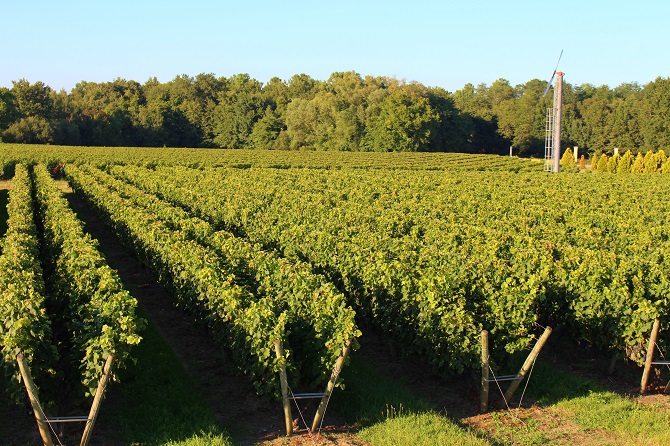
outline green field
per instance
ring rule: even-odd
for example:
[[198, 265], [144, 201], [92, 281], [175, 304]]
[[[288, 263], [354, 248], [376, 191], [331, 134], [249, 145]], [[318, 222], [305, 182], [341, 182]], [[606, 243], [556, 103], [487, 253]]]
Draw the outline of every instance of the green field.
[[[323, 442], [344, 440], [359, 444], [666, 444], [663, 426], [670, 414], [664, 396], [633, 397], [653, 320], [659, 317], [665, 327], [670, 289], [670, 244], [667, 200], [662, 198], [670, 185], [668, 175], [595, 173], [547, 174], [536, 160], [481, 155], [240, 151], [181, 149], [81, 148], [0, 145], [0, 162], [35, 164], [21, 184], [34, 188], [36, 229], [27, 229], [42, 251], [31, 260], [39, 280], [44, 269], [44, 285], [34, 285], [53, 329], [15, 310], [17, 301], [5, 296], [0, 315], [8, 328], [35, 324], [37, 336], [18, 336], [10, 329], [2, 333], [5, 374], [15, 376], [13, 355], [20, 350], [34, 352], [36, 372], [55, 408], [63, 398], [86, 408], [85, 390], [94, 386], [106, 354], [118, 354], [121, 382], [113, 385], [101, 430], [107, 439], [138, 444], [250, 444], [282, 437], [279, 370], [285, 365], [291, 389], [323, 389], [346, 340], [353, 339], [350, 365], [345, 367], [329, 408], [339, 432], [324, 431]], [[490, 331], [492, 363], [496, 374], [516, 369], [546, 325], [555, 328], [546, 354], [541, 354], [520, 409], [477, 415], [482, 329]], [[192, 360], [178, 349], [198, 350], [206, 346], [233, 377], [236, 370], [248, 387], [239, 413], [231, 413], [231, 403], [209, 396]], [[152, 309], [177, 307], [183, 325], [204, 334], [190, 345], [170, 343], [169, 323]], [[64, 361], [49, 362], [38, 353], [51, 351], [51, 331], [56, 340], [67, 331], [72, 338], [57, 344], [56, 357], [75, 358], [78, 374], [61, 372]], [[87, 240], [94, 225], [97, 236], [110, 239], [78, 251], [98, 260], [85, 263], [83, 254], [70, 254], [75, 239]], [[188, 410], [177, 410], [178, 398], [163, 398], [150, 376], [178, 394], [193, 396]], [[61, 176], [72, 188], [66, 199], [46, 173], [65, 162]], [[604, 372], [612, 356], [620, 360], [615, 380], [608, 380]], [[133, 314], [137, 299], [144, 308], [149, 329]], [[74, 389], [64, 395], [48, 389], [52, 380]], [[664, 352], [670, 338], [662, 328], [657, 346]], [[120, 255], [139, 263], [134, 270], [124, 270]], [[272, 345], [280, 339], [286, 355], [279, 360]], [[165, 297], [151, 302], [153, 286], [164, 290]], [[62, 315], [74, 315], [82, 321], [70, 327]], [[21, 395], [21, 386], [10, 386], [11, 394]], [[113, 271], [96, 279], [90, 272]], [[491, 389], [496, 410], [497, 389]], [[18, 300], [21, 293], [4, 294]]]

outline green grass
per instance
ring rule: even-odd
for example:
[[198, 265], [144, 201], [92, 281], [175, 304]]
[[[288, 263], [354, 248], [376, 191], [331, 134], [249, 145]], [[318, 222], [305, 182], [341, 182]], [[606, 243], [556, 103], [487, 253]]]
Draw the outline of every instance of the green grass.
[[[512, 438], [514, 444], [535, 445], [548, 444], [552, 444], [554, 440], [551, 435], [548, 435], [541, 429], [543, 425], [543, 420], [525, 417], [520, 421], [516, 419], [507, 411], [491, 412], [491, 423], [488, 431], [488, 435], [495, 444], [509, 444]], [[558, 427], [555, 424], [552, 428]]]
[[359, 433], [359, 437], [375, 446], [419, 445], [424, 446], [434, 445], [475, 446], [489, 445], [490, 443], [463, 429], [450, 420], [435, 412], [422, 412], [424, 413], [409, 414], [393, 417], [364, 429]]
[[670, 412], [643, 406], [633, 399], [624, 397], [608, 391], [596, 391], [584, 396], [561, 401], [553, 408], [587, 429], [597, 429], [609, 431], [616, 438], [627, 444], [649, 444], [666, 445], [670, 444], [670, 431], [668, 427], [670, 423]]
[[109, 389], [116, 394], [108, 400], [109, 405], [103, 408], [106, 417], [115, 428], [120, 440], [125, 444], [188, 446], [211, 445], [233, 445], [228, 434], [218, 424], [213, 415], [210, 407], [206, 404], [191, 378], [184, 370], [180, 362], [166, 343], [149, 323], [143, 335], [143, 339], [133, 355], [138, 361], [120, 373], [121, 383]]
[[397, 445], [487, 445], [486, 441], [478, 438], [472, 433], [446, 417], [432, 410], [427, 403], [415, 395], [401, 383], [381, 373], [373, 365], [353, 355], [349, 364], [343, 369], [342, 374], [346, 388], [334, 391], [331, 403], [332, 410], [345, 421], [367, 427], [360, 432], [359, 437], [374, 446]]

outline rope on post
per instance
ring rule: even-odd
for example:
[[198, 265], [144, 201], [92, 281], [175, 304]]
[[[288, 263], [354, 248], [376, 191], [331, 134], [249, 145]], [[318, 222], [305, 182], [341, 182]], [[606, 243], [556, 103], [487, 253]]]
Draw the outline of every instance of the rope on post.
[[510, 413], [514, 417], [519, 421], [523, 423], [523, 421], [518, 418], [511, 409], [506, 398], [505, 397], [501, 387], [498, 380], [495, 375], [492, 368], [491, 368], [489, 364], [489, 369], [493, 378], [494, 379], [488, 380], [495, 382], [500, 392], [504, 402], [507, 408]]
[[519, 404], [517, 408], [518, 409], [521, 407], [524, 396], [531, 378], [534, 367], [536, 360], [534, 359], [527, 379], [519, 401]]
[[[315, 441], [312, 435], [313, 432], [309, 427], [298, 404], [299, 403], [296, 403], [296, 407], [299, 413], [299, 415], [308, 432], [311, 441]], [[297, 398], [290, 387], [289, 386], [288, 389], [291, 395], [291, 399], [295, 401], [296, 400], [301, 398]]]
[[540, 351], [548, 339], [552, 332], [552, 327], [547, 326], [530, 353], [517, 375], [520, 379], [513, 381], [504, 396], [506, 400], [511, 400], [521, 381], [530, 370], [532, 367]]
[[[551, 327], [544, 327], [544, 332], [535, 344], [520, 370], [517, 374], [496, 376], [491, 367], [488, 344], [488, 331], [482, 330], [481, 334], [482, 356], [481, 398], [480, 411], [485, 413], [488, 408], [488, 402], [490, 390], [489, 385], [490, 382], [495, 382], [502, 396], [504, 402], [508, 410], [512, 414], [509, 402], [523, 379], [528, 375], [518, 407], [520, 409], [538, 354], [546, 342], [552, 331]], [[510, 387], [508, 388], [507, 392], [503, 392], [499, 382], [511, 381]], [[488, 378], [491, 374], [492, 378]]]

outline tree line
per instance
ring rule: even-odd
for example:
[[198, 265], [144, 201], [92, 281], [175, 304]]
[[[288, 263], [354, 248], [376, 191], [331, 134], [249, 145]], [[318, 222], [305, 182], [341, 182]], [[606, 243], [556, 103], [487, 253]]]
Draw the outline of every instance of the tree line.
[[[122, 79], [100, 83], [81, 81], [69, 92], [55, 91], [42, 82], [14, 81], [12, 88], [0, 87], [0, 137], [4, 142], [96, 146], [198, 147], [304, 150], [375, 151], [438, 151], [506, 154], [513, 145], [514, 153], [525, 156], [543, 156], [546, 108], [552, 106], [552, 94], [542, 96], [547, 83], [536, 79], [514, 86], [504, 79], [476, 86], [469, 84], [452, 93], [444, 89], [391, 78], [366, 76], [351, 71], [333, 73], [327, 81], [320, 81], [304, 74], [295, 75], [286, 81], [274, 77], [265, 84], [243, 73], [226, 78], [204, 73], [193, 77], [183, 75], [163, 84], [153, 77], [144, 83]], [[670, 79], [660, 77], [644, 86], [635, 83], [623, 84], [617, 87], [564, 84], [563, 146], [579, 146], [581, 153], [610, 153], [615, 148], [640, 152], [670, 148]]]

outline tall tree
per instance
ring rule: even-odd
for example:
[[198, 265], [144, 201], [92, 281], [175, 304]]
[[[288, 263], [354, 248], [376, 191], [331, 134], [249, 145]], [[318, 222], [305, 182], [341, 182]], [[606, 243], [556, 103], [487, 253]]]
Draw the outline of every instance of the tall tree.
[[17, 122], [12, 123], [2, 135], [5, 142], [16, 143], [43, 144], [50, 144], [54, 142], [54, 133], [53, 129], [47, 120], [38, 116], [28, 116], [21, 119]]
[[[289, 139], [291, 149], [310, 150], [342, 150], [342, 140], [338, 141], [338, 116], [337, 97], [331, 92], [323, 90], [316, 94], [311, 100], [301, 99], [295, 99], [289, 105], [286, 112], [286, 132]], [[347, 124], [339, 122], [340, 127]], [[344, 132], [344, 128], [339, 131]]]
[[70, 112], [70, 121], [77, 124], [82, 138], [81, 143], [85, 145], [141, 145], [141, 140], [138, 134], [140, 108], [146, 103], [141, 85], [134, 81], [127, 81], [123, 79], [117, 79], [112, 82], [101, 83], [87, 82], [81, 82], [77, 84], [68, 97], [67, 106]]
[[256, 149], [280, 149], [284, 147], [278, 147], [277, 140], [281, 131], [284, 129], [283, 123], [275, 111], [271, 106], [267, 106], [263, 115], [254, 125], [249, 138], [252, 146]]
[[670, 148], [670, 78], [662, 78], [660, 77], [646, 85], [642, 93], [642, 102], [639, 110], [642, 147], [644, 151], [651, 150], [666, 149]]
[[289, 97], [293, 99], [312, 99], [316, 93], [320, 90], [321, 83], [310, 77], [311, 76], [304, 74], [297, 74], [291, 77], [288, 81], [288, 89]]
[[394, 151], [419, 151], [428, 143], [430, 136], [430, 130], [438, 116], [431, 107], [428, 99], [424, 97], [413, 97], [408, 88], [398, 88], [383, 99], [380, 107], [379, 114], [371, 116], [367, 122], [365, 135], [362, 141], [362, 146], [365, 150], [381, 152]]
[[293, 150], [315, 150], [315, 136], [314, 127], [316, 112], [314, 105], [311, 100], [296, 98], [288, 104], [286, 112], [286, 129], [285, 133], [288, 141], [288, 147]]
[[513, 94], [508, 93], [493, 109], [497, 114], [498, 134], [505, 139], [505, 146], [511, 144], [519, 155], [529, 155], [542, 156], [544, 152], [545, 126], [546, 109], [551, 103], [551, 96], [543, 97], [543, 92], [546, 88], [546, 83], [537, 79], [534, 79], [521, 86], [517, 87], [517, 92]]
[[268, 105], [262, 93], [262, 84], [247, 74], [239, 74], [228, 79], [225, 90], [218, 93], [218, 104], [214, 111], [215, 127], [215, 136], [214, 141], [219, 147], [228, 148], [253, 148], [253, 143], [250, 137], [254, 126], [258, 120], [262, 118]]
[[14, 97], [9, 89], [5, 87], [0, 87], [0, 132], [5, 129], [12, 122], [16, 120], [18, 114], [18, 110], [16, 108]]
[[51, 88], [39, 80], [33, 84], [24, 79], [17, 81], [13, 81], [13, 86], [11, 90], [17, 109], [19, 118], [32, 117], [37, 117], [47, 119], [52, 119], [55, 115], [53, 100], [51, 96]]
[[612, 111], [610, 106], [611, 100], [601, 94], [594, 94], [595, 88], [589, 85], [577, 87], [582, 97], [581, 101], [576, 104], [575, 117], [566, 123], [566, 127], [572, 139], [576, 141], [577, 145], [593, 153], [598, 153], [603, 151], [610, 146], [611, 137], [608, 133], [609, 122]]
[[468, 82], [461, 90], [457, 90], [453, 95], [454, 102], [458, 110], [470, 121], [467, 127], [471, 130], [465, 143], [472, 149], [468, 150], [472, 152], [493, 153], [500, 153], [508, 144], [500, 135], [498, 131], [498, 123], [490, 104], [486, 84], [481, 84], [477, 87]]
[[439, 88], [432, 88], [426, 93], [431, 107], [435, 112], [437, 116], [433, 123], [430, 133], [430, 139], [425, 150], [437, 152], [442, 151], [467, 152], [472, 150], [468, 142], [469, 135], [473, 132], [472, 125], [472, 120], [459, 111], [456, 107], [452, 96], [446, 90]]

